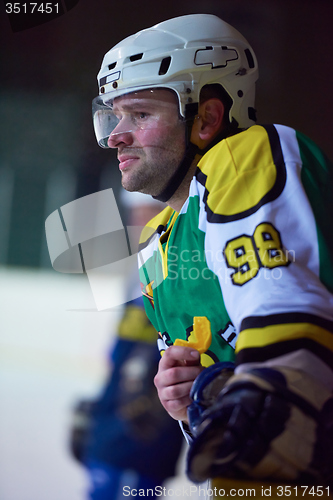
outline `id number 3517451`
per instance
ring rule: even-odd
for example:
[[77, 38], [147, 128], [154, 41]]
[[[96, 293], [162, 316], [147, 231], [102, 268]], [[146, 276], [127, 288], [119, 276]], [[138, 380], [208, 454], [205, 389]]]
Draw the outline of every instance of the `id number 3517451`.
[[60, 12], [59, 7], [59, 2], [7, 2], [5, 5], [7, 15], [8, 14], [32, 14], [36, 13], [43, 14], [57, 14]]
[[293, 486], [284, 485], [282, 486], [276, 486], [276, 495], [279, 496], [293, 497], [297, 496], [302, 497], [310, 497], [308, 496], [317, 497], [326, 497], [326, 498], [330, 496], [330, 491], [329, 487], [319, 486], [303, 486], [299, 485]]

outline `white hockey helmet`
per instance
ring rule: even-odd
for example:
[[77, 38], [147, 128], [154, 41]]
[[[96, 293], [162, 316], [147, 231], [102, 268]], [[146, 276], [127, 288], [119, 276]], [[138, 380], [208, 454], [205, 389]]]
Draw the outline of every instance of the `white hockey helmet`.
[[101, 68], [98, 74], [99, 94], [93, 101], [94, 126], [97, 139], [101, 147], [107, 147], [107, 139], [116, 124], [107, 112], [116, 97], [129, 93], [147, 89], [164, 88], [173, 90], [178, 97], [180, 115], [186, 120], [196, 108], [192, 105], [199, 103], [200, 90], [204, 85], [217, 83], [221, 85], [230, 96], [232, 100], [229, 119], [237, 122], [239, 127], [246, 128], [255, 123], [255, 83], [258, 77], [258, 69], [256, 57], [251, 47], [244, 37], [234, 28], [214, 15], [202, 14], [193, 14], [170, 19], [143, 30], [126, 38], [111, 49], [104, 57]]

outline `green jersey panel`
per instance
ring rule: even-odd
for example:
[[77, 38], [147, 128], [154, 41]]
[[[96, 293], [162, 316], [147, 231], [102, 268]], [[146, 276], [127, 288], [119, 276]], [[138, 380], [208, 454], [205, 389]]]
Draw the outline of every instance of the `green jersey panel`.
[[[146, 312], [150, 320], [167, 346], [171, 345], [178, 339], [189, 340], [192, 334], [194, 317], [205, 317], [210, 321], [211, 333], [211, 344], [203, 356], [205, 367], [217, 361], [225, 361], [234, 359], [233, 341], [236, 336], [225, 307], [218, 278], [207, 266], [204, 245], [205, 234], [198, 228], [199, 206], [199, 197], [190, 197], [185, 214], [172, 213], [167, 226], [161, 225], [161, 217], [154, 219], [160, 232], [167, 230], [167, 238], [155, 233], [159, 240], [156, 248], [141, 269], [141, 274]], [[162, 343], [161, 351], [165, 348]]]

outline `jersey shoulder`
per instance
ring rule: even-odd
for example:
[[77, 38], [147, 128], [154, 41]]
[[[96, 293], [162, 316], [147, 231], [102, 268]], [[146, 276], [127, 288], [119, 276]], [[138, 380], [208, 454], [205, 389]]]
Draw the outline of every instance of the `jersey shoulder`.
[[208, 218], [215, 222], [227, 222], [245, 217], [257, 210], [264, 204], [278, 197], [282, 192], [286, 179], [285, 161], [281, 141], [287, 141], [289, 136], [291, 142], [297, 143], [295, 130], [282, 126], [284, 134], [280, 134], [278, 127], [273, 125], [262, 126], [256, 125], [244, 131], [223, 140], [206, 153], [199, 162], [196, 177], [197, 181], [205, 187], [205, 196]]

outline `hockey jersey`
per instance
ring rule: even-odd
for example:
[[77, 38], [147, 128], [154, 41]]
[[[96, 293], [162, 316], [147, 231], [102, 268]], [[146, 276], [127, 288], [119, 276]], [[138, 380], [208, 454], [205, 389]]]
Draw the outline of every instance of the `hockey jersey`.
[[[189, 196], [178, 214], [169, 207], [150, 222], [142, 235], [139, 256], [140, 277], [147, 315], [159, 334], [161, 351], [175, 343], [199, 346], [204, 367], [220, 360], [232, 360], [235, 348], [237, 363], [259, 362], [301, 349], [310, 351], [333, 368], [333, 236], [332, 221], [333, 173], [332, 166], [317, 146], [301, 133], [281, 125], [255, 126], [221, 141], [207, 152], [200, 160], [190, 186]], [[196, 333], [194, 326], [196, 318], [205, 318], [205, 328]]]

